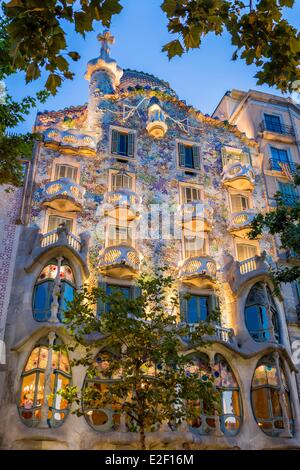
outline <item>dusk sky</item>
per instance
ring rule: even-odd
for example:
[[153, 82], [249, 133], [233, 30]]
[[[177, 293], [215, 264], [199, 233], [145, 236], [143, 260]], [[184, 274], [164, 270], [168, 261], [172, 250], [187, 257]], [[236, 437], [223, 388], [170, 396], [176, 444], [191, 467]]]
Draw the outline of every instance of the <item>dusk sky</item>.
[[[256, 71], [255, 67], [246, 65], [244, 61], [230, 61], [235, 48], [230, 43], [230, 38], [228, 34], [218, 37], [211, 35], [204, 39], [200, 50], [194, 50], [180, 58], [176, 58], [169, 61], [165, 53], [161, 52], [162, 46], [173, 38], [168, 32], [166, 26], [167, 20], [160, 8], [161, 0], [122, 0], [123, 10], [121, 14], [113, 17], [111, 31], [116, 40], [110, 54], [122, 68], [129, 68], [150, 73], [169, 82], [180, 98], [193, 105], [204, 113], [212, 113], [221, 98], [226, 91], [233, 88], [247, 90], [251, 88], [278, 94], [278, 90], [266, 86], [258, 88], [254, 76]], [[82, 57], [78, 62], [71, 65], [72, 69], [75, 73], [75, 79], [64, 83], [56, 96], [49, 99], [44, 105], [40, 105], [39, 110], [57, 110], [68, 106], [83, 104], [88, 100], [88, 82], [83, 78], [87, 61], [99, 55], [99, 44], [95, 37], [102, 29], [95, 24], [95, 32], [87, 34], [85, 39], [72, 31], [73, 26], [67, 26], [69, 33], [68, 38], [69, 50], [77, 50]], [[40, 80], [25, 86], [24, 74], [17, 74], [7, 80], [8, 91], [16, 100], [27, 94], [31, 94], [39, 90], [45, 82], [45, 76]], [[289, 11], [286, 17], [294, 26], [300, 29], [300, 0], [297, 1], [293, 11]], [[34, 109], [23, 124], [18, 127], [17, 131], [30, 131], [35, 119], [37, 109]]]

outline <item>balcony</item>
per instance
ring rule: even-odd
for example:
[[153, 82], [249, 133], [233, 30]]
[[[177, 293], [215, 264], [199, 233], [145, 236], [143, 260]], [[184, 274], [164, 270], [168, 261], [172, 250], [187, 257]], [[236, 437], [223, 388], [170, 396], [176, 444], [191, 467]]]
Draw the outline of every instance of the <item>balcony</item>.
[[229, 222], [228, 231], [233, 235], [242, 238], [247, 238], [248, 234], [251, 229], [251, 225], [257, 213], [253, 211], [247, 210], [248, 211], [243, 211], [235, 213], [233, 213]]
[[182, 282], [188, 283], [193, 285], [197, 287], [209, 287], [213, 284], [216, 279], [216, 270], [217, 272], [215, 261], [211, 257], [203, 255], [204, 256], [197, 256], [186, 259], [183, 263], [179, 271], [179, 276]]
[[140, 265], [140, 257], [136, 249], [128, 245], [120, 245], [112, 246], [105, 248], [100, 258], [99, 264], [99, 268], [102, 273], [113, 277], [124, 278], [133, 277], [137, 275], [139, 271]]
[[48, 128], [44, 133], [43, 137], [45, 146], [61, 151], [63, 153], [70, 153], [72, 154], [77, 153], [85, 155], [95, 155], [96, 151], [96, 143], [94, 138], [90, 135], [77, 133], [75, 130], [63, 131], [56, 128]]
[[224, 265], [223, 271], [226, 282], [228, 282], [233, 292], [236, 293], [242, 285], [249, 281], [259, 277], [263, 275], [269, 274], [269, 268], [274, 264], [266, 260], [266, 252], [264, 251], [261, 255], [257, 255], [251, 258], [247, 259], [243, 261], [236, 261], [231, 255], [227, 255]]
[[289, 178], [293, 176], [293, 175], [296, 171], [296, 165], [294, 162], [290, 161], [284, 162], [277, 159], [273, 157], [269, 157], [269, 170], [281, 173], [280, 177], [281, 176], [285, 176]]
[[132, 191], [125, 189], [118, 189], [107, 193], [105, 199], [105, 215], [109, 215], [117, 220], [125, 220], [129, 221], [133, 220], [139, 216], [140, 199], [137, 194]]
[[180, 209], [182, 214], [182, 227], [190, 231], [195, 232], [210, 231], [212, 227], [213, 213], [212, 207], [207, 204], [200, 201], [194, 201], [194, 202], [182, 204]]
[[60, 179], [47, 183], [44, 188], [42, 201], [43, 205], [62, 212], [66, 211], [70, 212], [81, 211], [83, 207], [84, 199], [85, 189], [81, 186], [67, 178], [60, 178]]
[[239, 190], [252, 190], [254, 186], [255, 182], [255, 177], [253, 169], [251, 165], [243, 163], [238, 162], [229, 164], [224, 167], [222, 175], [222, 182], [224, 186]]
[[270, 140], [274, 140], [288, 143], [293, 142], [295, 138], [295, 134], [294, 130], [292, 126], [288, 126], [280, 123], [276, 124], [276, 123], [267, 126], [265, 122], [263, 120], [260, 124], [259, 128], [259, 132], [261, 133], [263, 138]]
[[[214, 328], [214, 333], [211, 337], [210, 335], [210, 340], [215, 341], [213, 340], [225, 342], [226, 343], [231, 344], [233, 343], [234, 331], [232, 328], [227, 328], [223, 326], [219, 325], [215, 325]], [[196, 330], [196, 328], [198, 325], [198, 323], [190, 323], [188, 324], [189, 328], [189, 332], [192, 333]]]
[[63, 224], [56, 229], [50, 232], [43, 234], [38, 231], [40, 230], [36, 228], [30, 229], [33, 233], [28, 239], [33, 241], [29, 243], [29, 262], [26, 268], [26, 271], [30, 271], [35, 263], [37, 261], [45, 257], [48, 259], [51, 254], [54, 256], [60, 255], [69, 257], [74, 255], [81, 264], [87, 277], [89, 273], [87, 262], [90, 239], [90, 234], [87, 232], [81, 233], [78, 237], [67, 230], [66, 226]]

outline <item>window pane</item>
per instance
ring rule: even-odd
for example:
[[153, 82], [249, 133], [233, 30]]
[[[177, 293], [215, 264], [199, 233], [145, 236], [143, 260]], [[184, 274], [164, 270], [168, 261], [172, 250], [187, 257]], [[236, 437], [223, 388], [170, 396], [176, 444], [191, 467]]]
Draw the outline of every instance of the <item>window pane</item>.
[[121, 155], [128, 155], [128, 134], [120, 133], [119, 134], [119, 144], [118, 153]]
[[63, 223], [67, 224], [66, 225], [67, 230], [71, 232], [72, 230], [73, 221], [72, 219], [56, 216], [50, 216], [48, 222], [48, 232], [49, 232], [56, 229]]
[[282, 133], [282, 129], [281, 122], [279, 116], [278, 116], [266, 114], [264, 116], [267, 130], [273, 131], [275, 132]]
[[194, 168], [193, 150], [193, 147], [191, 146], [185, 146], [185, 166], [189, 168]]
[[282, 416], [282, 414], [279, 397], [279, 392], [278, 390], [270, 389], [270, 396], [271, 400], [272, 412], [274, 417]]
[[48, 319], [51, 315], [51, 304], [53, 300], [52, 291], [53, 293], [54, 281], [47, 281], [40, 284], [35, 287], [33, 307], [33, 312], [35, 320], [40, 321], [44, 321]]
[[252, 392], [252, 396], [253, 410], [255, 415], [258, 420], [261, 419], [268, 419], [272, 417], [270, 414], [269, 409], [269, 398], [268, 400], [269, 394], [269, 390], [266, 388], [260, 388], [262, 389], [253, 390]]
[[191, 297], [188, 301], [188, 317], [187, 321], [190, 323], [198, 323], [198, 307], [197, 296], [191, 296]]
[[256, 247], [251, 245], [241, 244], [237, 244], [237, 249], [238, 259], [239, 261], [243, 261], [254, 257], [256, 254]]

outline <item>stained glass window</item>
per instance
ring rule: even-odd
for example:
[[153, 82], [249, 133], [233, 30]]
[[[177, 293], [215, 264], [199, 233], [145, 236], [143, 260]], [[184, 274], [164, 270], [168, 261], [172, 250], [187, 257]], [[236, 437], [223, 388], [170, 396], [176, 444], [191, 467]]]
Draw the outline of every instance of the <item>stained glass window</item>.
[[256, 342], [263, 342], [276, 340], [278, 343], [280, 340], [279, 321], [276, 306], [269, 288], [264, 283], [258, 283], [253, 286], [248, 295], [245, 308], [245, 315], [246, 325], [251, 336]]
[[273, 356], [268, 356], [259, 361], [254, 374], [252, 382], [252, 404], [254, 415], [259, 427], [267, 434], [274, 436], [279, 436], [284, 428], [284, 424], [283, 413], [280, 401], [280, 393], [284, 398], [287, 414], [290, 424], [290, 430], [292, 431], [293, 424], [292, 413], [289, 395], [289, 391], [285, 375], [281, 364], [279, 361], [279, 371]]
[[55, 259], [43, 268], [38, 278], [34, 289], [33, 300], [33, 316], [36, 321], [45, 322], [51, 317], [51, 305], [53, 301], [53, 292], [55, 281], [58, 277], [59, 279], [60, 293], [58, 301], [59, 301], [59, 306], [58, 319], [61, 320], [63, 313], [67, 307], [67, 302], [72, 300], [74, 296], [75, 282], [74, 276], [72, 270], [65, 260], [60, 267]]
[[[49, 355], [49, 346], [47, 338], [43, 338], [30, 354], [21, 377], [21, 391], [18, 409], [22, 422], [30, 427], [34, 427], [38, 425], [41, 419], [41, 410], [45, 400], [45, 372], [48, 365]], [[66, 353], [61, 351], [55, 351], [51, 349], [52, 354], [50, 382], [50, 390], [51, 396], [49, 395], [47, 407], [48, 407], [47, 423], [49, 427], [59, 427], [64, 421], [68, 413], [68, 403], [57, 392], [62, 389], [70, 383], [71, 375], [69, 360]], [[60, 339], [56, 338], [54, 345], [61, 345]]]

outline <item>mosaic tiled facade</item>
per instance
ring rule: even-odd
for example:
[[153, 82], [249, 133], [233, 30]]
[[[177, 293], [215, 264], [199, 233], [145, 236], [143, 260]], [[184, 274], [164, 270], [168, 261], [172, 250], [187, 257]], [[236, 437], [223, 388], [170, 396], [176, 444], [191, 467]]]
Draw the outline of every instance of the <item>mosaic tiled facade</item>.
[[[293, 359], [291, 326], [297, 329], [296, 308], [298, 301], [293, 288], [283, 286], [283, 301], [273, 296], [269, 270], [278, 260], [276, 241], [267, 233], [258, 241], [247, 240], [249, 226], [255, 214], [269, 210], [269, 195], [262, 169], [264, 155], [255, 136], [248, 136], [235, 124], [203, 114], [179, 99], [167, 83], [147, 73], [121, 69], [109, 55], [107, 42], [104, 37], [100, 57], [89, 62], [86, 77], [90, 84], [88, 105], [38, 114], [35, 127], [44, 137], [35, 149], [23, 201], [24, 208], [6, 326], [7, 366], [3, 372], [2, 405], [6, 410], [2, 428], [2, 448], [25, 449], [129, 449], [138, 447], [138, 438], [121, 425], [115, 426], [112, 411], [90, 412], [80, 419], [68, 413], [67, 404], [56, 400], [50, 411], [45, 399], [46, 391], [51, 391], [50, 375], [54, 374], [56, 384], [69, 382], [82, 386], [86, 374], [77, 368], [71, 371], [66, 357], [50, 357], [49, 343], [69, 340], [60, 321], [62, 298], [84, 283], [115, 285], [134, 290], [134, 281], [140, 272], [166, 264], [177, 281], [179, 295], [189, 292], [192, 300], [180, 303], [182, 320], [193, 324], [204, 319], [219, 301], [221, 317], [211, 344], [203, 354], [197, 352], [195, 361], [201, 361], [201, 368], [212, 368], [217, 376], [216, 385], [222, 392], [222, 413], [209, 416], [202, 411], [198, 419], [174, 431], [165, 427], [148, 435], [147, 439], [152, 448], [229, 449], [300, 448], [299, 399], [297, 389], [297, 368]], [[169, 236], [161, 236], [166, 209], [174, 222]], [[288, 315], [293, 315], [293, 325], [288, 322]], [[182, 220], [182, 216], [189, 211], [192, 215]], [[201, 208], [201, 215], [197, 214], [197, 203]], [[196, 228], [201, 223], [201, 237]]]

